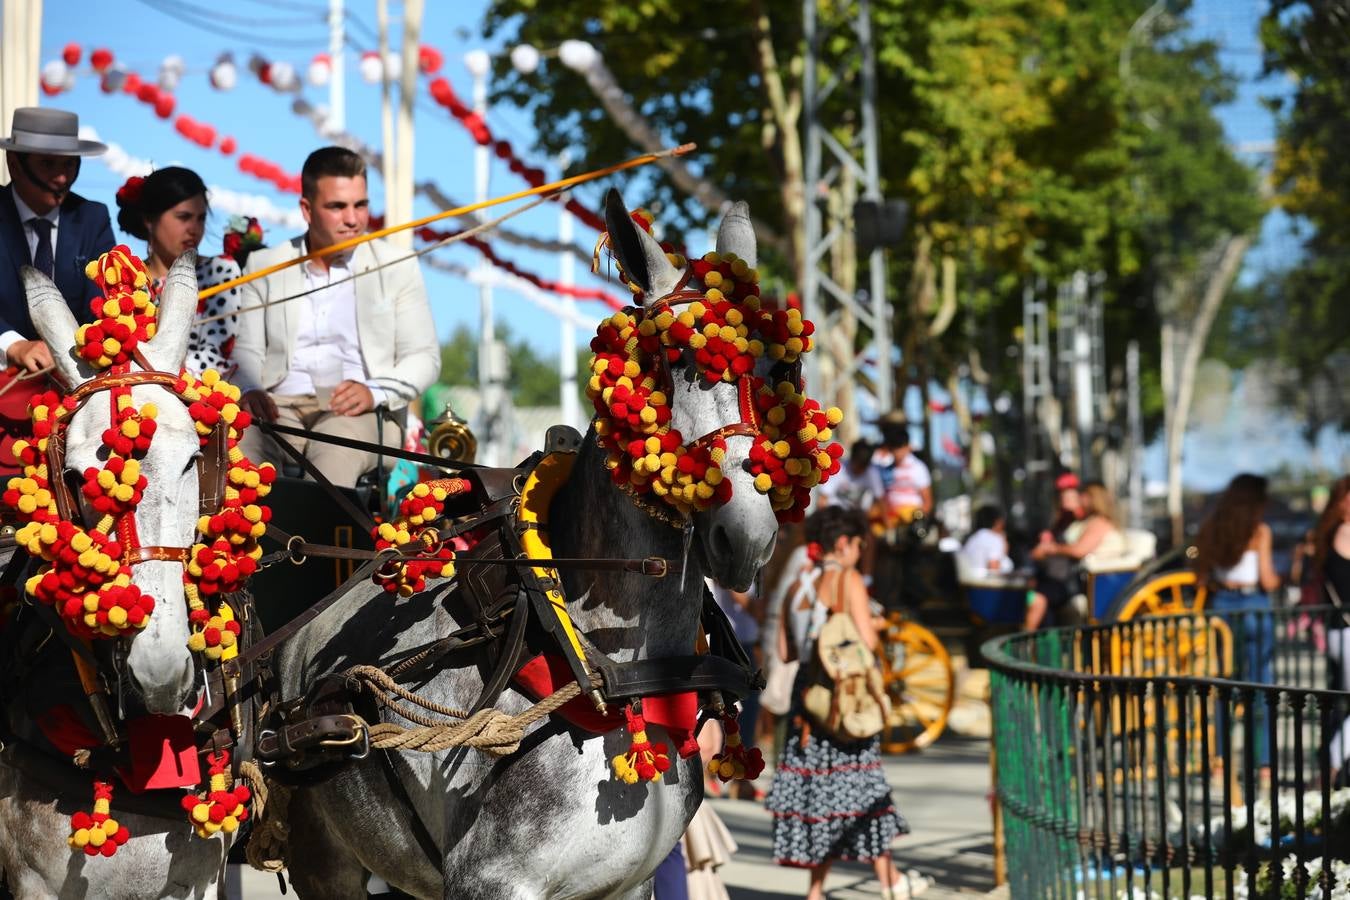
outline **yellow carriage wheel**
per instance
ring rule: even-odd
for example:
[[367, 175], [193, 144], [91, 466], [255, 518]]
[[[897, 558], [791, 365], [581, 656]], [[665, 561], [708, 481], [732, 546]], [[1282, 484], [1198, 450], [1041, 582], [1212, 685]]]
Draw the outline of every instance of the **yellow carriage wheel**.
[[884, 684], [891, 703], [891, 714], [881, 737], [881, 748], [884, 753], [900, 754], [923, 748], [934, 742], [944, 731], [955, 699], [955, 674], [947, 651], [937, 636], [917, 623], [893, 615], [880, 648]]
[[1193, 614], [1202, 611], [1206, 606], [1207, 591], [1204, 585], [1198, 582], [1194, 572], [1186, 570], [1165, 573], [1147, 581], [1132, 593], [1119, 607], [1114, 619], [1120, 621], [1146, 616]]

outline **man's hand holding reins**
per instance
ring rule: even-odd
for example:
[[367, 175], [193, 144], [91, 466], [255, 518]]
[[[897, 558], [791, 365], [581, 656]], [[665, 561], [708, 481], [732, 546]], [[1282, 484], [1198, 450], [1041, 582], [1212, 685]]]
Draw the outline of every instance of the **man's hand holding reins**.
[[241, 406], [255, 419], [268, 422], [274, 422], [278, 417], [278, 411], [275, 403], [267, 391], [260, 389], [254, 389], [243, 393], [240, 400]]
[[45, 342], [41, 340], [25, 340], [21, 339], [12, 343], [6, 350], [6, 356], [9, 363], [31, 373], [35, 373], [51, 367], [53, 363], [53, 358], [50, 350]]
[[350, 416], [355, 416], [372, 411], [375, 407], [373, 395], [369, 387], [359, 382], [349, 380], [341, 382], [334, 390], [330, 404], [330, 411], [337, 415]]

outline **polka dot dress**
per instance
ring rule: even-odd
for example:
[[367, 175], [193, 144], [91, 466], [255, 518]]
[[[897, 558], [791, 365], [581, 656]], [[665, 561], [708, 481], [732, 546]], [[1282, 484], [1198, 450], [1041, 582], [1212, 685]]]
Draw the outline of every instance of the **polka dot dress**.
[[879, 737], [853, 742], [838, 741], [813, 724], [804, 747], [802, 743], [802, 712], [799, 707], [790, 713], [794, 718], [765, 804], [773, 816], [772, 842], [775, 862], [784, 866], [814, 867], [828, 860], [869, 861], [885, 855], [896, 836], [909, 833], [909, 826], [896, 808], [882, 769]]
[[[239, 287], [234, 287], [199, 302], [197, 319], [190, 333], [185, 368], [197, 376], [208, 369], [214, 369], [226, 377], [233, 373], [235, 366], [231, 359], [237, 328], [237, 320], [241, 302]], [[241, 269], [231, 257], [199, 257], [196, 271], [199, 291], [240, 277]], [[150, 286], [152, 296], [157, 300], [163, 288], [163, 279], [155, 279]], [[202, 319], [213, 320], [202, 323]]]

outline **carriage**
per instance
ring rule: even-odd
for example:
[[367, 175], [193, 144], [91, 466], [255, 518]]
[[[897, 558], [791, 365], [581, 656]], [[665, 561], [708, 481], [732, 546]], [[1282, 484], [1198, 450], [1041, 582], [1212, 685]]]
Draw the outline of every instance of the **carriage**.
[[[44, 395], [22, 477], [5, 498], [27, 520], [15, 538], [48, 565], [26, 584], [42, 602], [22, 606], [52, 620], [36, 651], [81, 673], [74, 705], [88, 701], [102, 729], [55, 780], [34, 777], [28, 749], [10, 743], [0, 767], [0, 864], [16, 897], [57, 893], [75, 876], [92, 896], [161, 896], [170, 882], [197, 896], [215, 889], [229, 838], [252, 821], [255, 846], [279, 813], [289, 818], [291, 882], [303, 896], [356, 896], [369, 872], [416, 896], [552, 896], [557, 893], [645, 898], [651, 873], [697, 809], [703, 780], [693, 735], [705, 720], [721, 719], [729, 739], [714, 763], [719, 778], [755, 777], [764, 761], [736, 732], [736, 701], [763, 684], [714, 604], [704, 602], [703, 576], [744, 589], [767, 558], [780, 517], [799, 515], [810, 487], [838, 463], [828, 435], [838, 416], [804, 397], [799, 362], [811, 332], [798, 313], [759, 305], [752, 229], [743, 203], [732, 206], [718, 234], [718, 253], [689, 264], [658, 245], [611, 191], [605, 212], [615, 258], [645, 300], [601, 323], [593, 379], [599, 425], [586, 437], [559, 426], [521, 466], [493, 470], [432, 455], [402, 454], [447, 473], [413, 486], [393, 517], [375, 485], [340, 492], [254, 466], [234, 448], [243, 427], [237, 390], [214, 377], [178, 375], [197, 296], [190, 258], [172, 267], [155, 320], [131, 255], [98, 264], [119, 292], [108, 300], [134, 306], [136, 331], [96, 342], [39, 274], [27, 279], [34, 323], [56, 353], [67, 393]], [[127, 765], [136, 766], [132, 718], [188, 721], [187, 734], [151, 733], [156, 765], [177, 764], [183, 804], [128, 796]], [[685, 316], [756, 338], [757, 351], [718, 370], [687, 348], [703, 330], [685, 327]], [[564, 871], [535, 852], [541, 841], [591, 864]], [[624, 427], [649, 436], [636, 444], [619, 443]], [[257, 603], [238, 590], [250, 576]], [[532, 828], [509, 830], [523, 815]]]

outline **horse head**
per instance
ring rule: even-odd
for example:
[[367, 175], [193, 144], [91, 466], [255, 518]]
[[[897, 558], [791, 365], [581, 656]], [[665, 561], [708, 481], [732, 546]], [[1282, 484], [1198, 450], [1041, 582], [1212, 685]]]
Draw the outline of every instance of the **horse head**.
[[[157, 408], [154, 437], [139, 464], [146, 484], [132, 515], [136, 539], [141, 547], [191, 548], [198, 518], [198, 474], [195, 462], [200, 455], [200, 440], [184, 401], [163, 385], [140, 383], [130, 388], [132, 402], [139, 410], [152, 403]], [[181, 561], [150, 560], [132, 563], [132, 583], [156, 602], [144, 628], [120, 640], [114, 656], [124, 656], [124, 672], [148, 713], [170, 715], [190, 712], [195, 703], [196, 668], [188, 644], [190, 632]], [[172, 265], [159, 301], [157, 329], [152, 339], [141, 345], [142, 358], [156, 371], [178, 375], [185, 359], [190, 329], [197, 310], [196, 255], [189, 250]], [[67, 303], [50, 280], [32, 268], [24, 268], [23, 275], [31, 318], [38, 333], [51, 350], [58, 379], [70, 393], [100, 376], [76, 352], [77, 323]], [[87, 470], [101, 468], [109, 457], [104, 435], [110, 426], [112, 400], [107, 392], [89, 393], [80, 407], [70, 415], [65, 432], [65, 471], [49, 473], [53, 487], [59, 478], [69, 485], [84, 527], [91, 527], [98, 517], [80, 492]]]
[[[748, 461], [758, 434], [747, 428], [743, 390], [738, 382], [706, 379], [692, 355], [687, 352], [669, 365], [671, 427], [689, 438], [722, 434], [727, 448], [721, 470], [730, 489], [719, 495], [719, 501], [693, 514], [695, 542], [705, 572], [721, 584], [732, 589], [747, 589], [772, 552], [778, 528], [775, 511], [767, 496], [758, 490]], [[670, 301], [690, 279], [689, 267], [677, 268], [660, 244], [633, 220], [616, 189], [606, 194], [604, 213], [612, 251], [630, 282], [642, 292], [644, 311], [650, 312]], [[720, 255], [734, 254], [752, 268], [756, 263], [757, 249], [746, 202], [736, 202], [725, 215], [718, 232], [717, 251]], [[757, 364], [757, 369], [767, 372], [768, 360]]]

